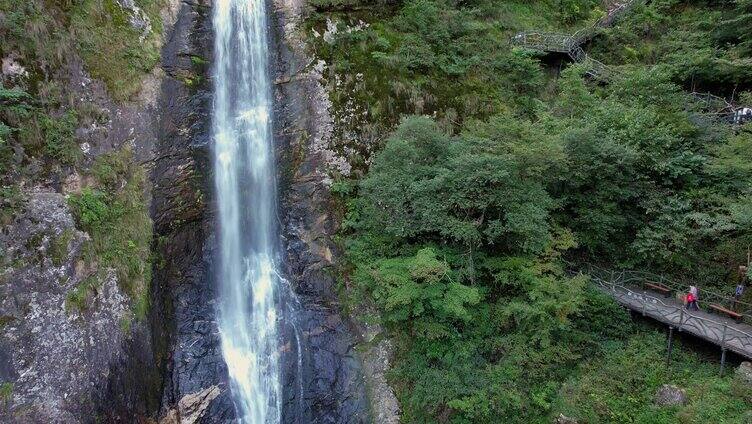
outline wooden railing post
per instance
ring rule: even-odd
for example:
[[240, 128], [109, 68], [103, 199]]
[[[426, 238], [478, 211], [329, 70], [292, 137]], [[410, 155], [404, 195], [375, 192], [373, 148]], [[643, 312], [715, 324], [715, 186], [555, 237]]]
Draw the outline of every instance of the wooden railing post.
[[684, 308], [680, 308], [680, 320], [678, 330], [680, 333], [682, 330], [684, 318]]

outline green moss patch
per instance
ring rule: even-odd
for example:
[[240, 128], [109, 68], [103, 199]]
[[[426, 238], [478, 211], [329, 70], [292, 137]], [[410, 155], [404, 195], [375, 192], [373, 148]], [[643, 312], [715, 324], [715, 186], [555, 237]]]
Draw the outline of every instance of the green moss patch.
[[86, 67], [92, 76], [103, 81], [111, 95], [117, 100], [126, 100], [138, 91], [143, 75], [151, 70], [158, 62], [162, 26], [159, 9], [165, 4], [162, 0], [135, 0], [135, 4], [145, 13], [151, 23], [151, 31], [146, 33], [133, 27], [130, 22], [129, 11], [122, 8], [113, 0], [88, 0], [52, 3], [41, 0], [20, 1], [10, 0], [0, 0], [0, 8], [4, 13], [3, 25], [0, 25], [0, 36], [4, 43], [0, 50], [3, 56], [11, 52], [20, 54], [24, 65], [32, 71], [32, 82], [46, 81], [51, 70], [70, 59], [71, 49], [75, 49], [85, 61]]
[[73, 238], [73, 230], [69, 229], [66, 229], [58, 236], [51, 241], [49, 253], [53, 263], [56, 266], [61, 266], [65, 261], [68, 255], [70, 242]]
[[159, 17], [160, 1], [150, 0], [137, 0], [135, 3], [144, 10], [151, 21], [152, 32], [144, 38], [142, 32], [132, 27], [129, 22], [128, 12], [124, 10], [113, 0], [84, 0], [75, 5], [70, 11], [70, 27], [77, 32], [76, 44], [92, 76], [105, 82], [111, 95], [118, 100], [128, 99], [138, 91], [144, 74], [149, 72], [158, 62], [161, 31], [161, 22]]
[[101, 285], [101, 281], [97, 275], [92, 275], [82, 281], [71, 291], [66, 295], [65, 306], [66, 311], [70, 313], [75, 310], [82, 312], [88, 309], [88, 300], [95, 290]]
[[144, 170], [134, 161], [131, 150], [126, 148], [118, 152], [98, 157], [90, 172], [97, 184], [86, 188], [81, 193], [70, 197], [69, 202], [79, 227], [88, 233], [91, 238], [90, 245], [85, 248], [84, 257], [90, 262], [96, 261], [99, 268], [111, 268], [115, 270], [120, 288], [132, 298], [135, 312], [139, 318], [145, 316], [148, 306], [148, 289], [151, 278], [151, 265], [150, 246], [152, 235], [152, 225], [148, 212], [147, 200], [144, 193], [146, 178]]

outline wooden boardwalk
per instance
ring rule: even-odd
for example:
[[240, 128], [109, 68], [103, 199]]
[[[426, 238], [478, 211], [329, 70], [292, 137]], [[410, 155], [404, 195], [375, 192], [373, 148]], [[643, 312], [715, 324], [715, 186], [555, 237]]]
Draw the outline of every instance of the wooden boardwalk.
[[[701, 338], [720, 347], [722, 351], [730, 350], [748, 359], [752, 359], [752, 325], [745, 323], [738, 323], [731, 319], [724, 316], [712, 314], [702, 311], [687, 311], [682, 304], [674, 297], [666, 298], [657, 293], [631, 285], [636, 281], [623, 278], [623, 273], [617, 274], [611, 273], [616, 278], [610, 278], [591, 274], [591, 279], [598, 289], [612, 297], [620, 304], [631, 310], [661, 322], [680, 332], [688, 333]], [[703, 310], [703, 292], [700, 291], [700, 306]], [[749, 320], [750, 316], [744, 315], [745, 321]]]

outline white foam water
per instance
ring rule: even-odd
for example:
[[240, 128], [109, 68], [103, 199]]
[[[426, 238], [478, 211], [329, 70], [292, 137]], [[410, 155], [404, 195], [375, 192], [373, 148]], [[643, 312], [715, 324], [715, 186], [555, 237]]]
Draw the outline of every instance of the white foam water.
[[214, 148], [214, 165], [219, 224], [219, 256], [217, 268], [219, 292], [218, 315], [222, 352], [228, 368], [233, 398], [239, 421], [245, 424], [280, 423], [282, 400], [279, 341], [278, 292], [281, 281], [276, 270], [276, 176], [270, 119], [272, 103], [268, 65], [268, 47], [265, 4], [263, 0], [215, 0], [213, 4], [213, 23], [215, 30], [214, 99], [212, 129]]

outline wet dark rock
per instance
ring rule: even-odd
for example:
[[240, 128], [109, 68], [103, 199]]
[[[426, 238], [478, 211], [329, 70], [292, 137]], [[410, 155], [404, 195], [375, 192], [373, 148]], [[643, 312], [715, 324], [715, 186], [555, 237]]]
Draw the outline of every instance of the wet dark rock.
[[216, 294], [211, 265], [215, 250], [213, 239], [214, 220], [211, 201], [212, 184], [209, 136], [211, 97], [211, 85], [187, 86], [181, 75], [203, 73], [203, 81], [208, 81], [208, 69], [197, 69], [190, 57], [197, 56], [211, 60], [212, 48], [211, 10], [209, 1], [182, 3], [174, 26], [162, 53], [163, 68], [168, 76], [162, 85], [160, 135], [152, 173], [153, 193], [152, 213], [156, 238], [159, 242], [156, 248], [162, 261], [154, 272], [152, 319], [155, 348], [164, 372], [164, 385], [160, 415], [162, 422], [191, 423], [231, 423], [235, 415], [227, 379], [227, 371], [222, 357], [216, 318]]
[[[367, 376], [364, 372], [364, 359], [355, 347], [362, 341], [355, 324], [342, 315], [332, 270], [337, 257], [336, 247], [332, 241], [338, 225], [330, 212], [332, 208], [327, 170], [333, 166], [329, 152], [322, 148], [332, 128], [328, 99], [322, 87], [320, 70], [310, 66], [311, 60], [306, 54], [299, 27], [302, 22], [304, 2], [275, 2], [272, 24], [275, 58], [275, 140], [280, 157], [281, 191], [281, 215], [285, 254], [285, 274], [300, 303], [294, 312], [296, 324], [301, 335], [302, 371], [300, 380], [286, 379], [286, 405], [295, 402], [295, 384], [302, 385], [303, 409], [294, 414], [286, 413], [283, 422], [350, 423], [374, 422], [367, 397]], [[384, 423], [396, 422], [384, 416]]]

